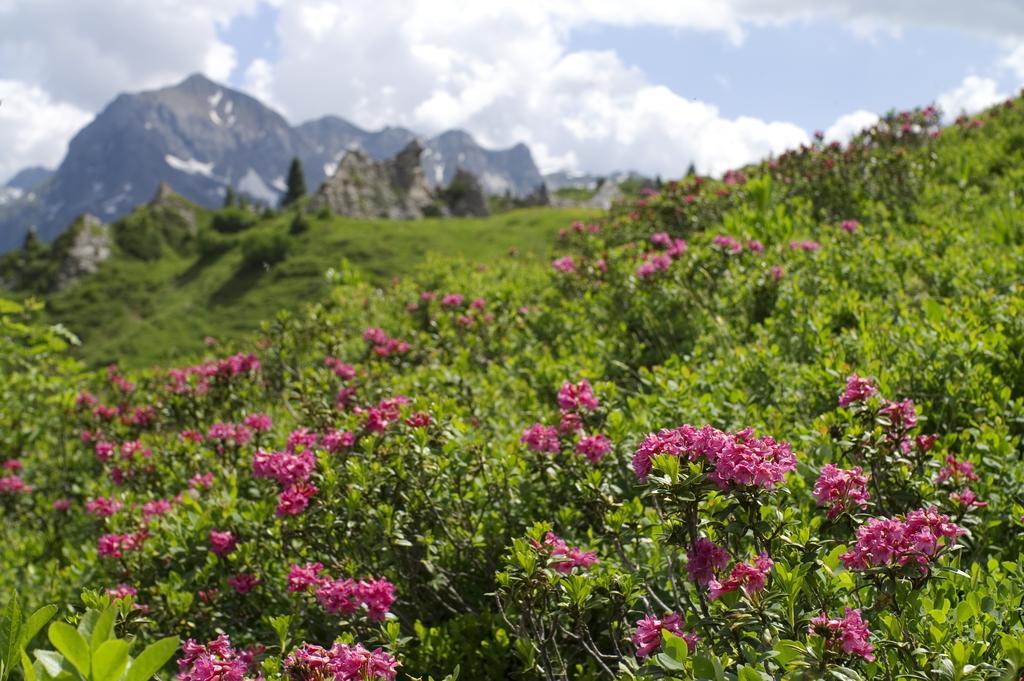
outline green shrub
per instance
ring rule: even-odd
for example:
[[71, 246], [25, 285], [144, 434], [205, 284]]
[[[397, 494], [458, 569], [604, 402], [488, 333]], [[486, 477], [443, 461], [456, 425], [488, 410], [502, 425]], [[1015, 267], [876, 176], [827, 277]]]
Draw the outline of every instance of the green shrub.
[[212, 224], [213, 229], [218, 232], [227, 234], [236, 233], [247, 230], [257, 223], [257, 216], [245, 208], [232, 207], [222, 209], [213, 215]]
[[241, 242], [241, 247], [243, 255], [243, 266], [248, 267], [260, 267], [270, 265], [284, 260], [287, 256], [291, 243], [288, 236], [279, 232], [262, 231], [247, 235]]
[[289, 226], [289, 233], [293, 235], [298, 235], [308, 232], [311, 226], [309, 221], [305, 214], [297, 211], [293, 216]]

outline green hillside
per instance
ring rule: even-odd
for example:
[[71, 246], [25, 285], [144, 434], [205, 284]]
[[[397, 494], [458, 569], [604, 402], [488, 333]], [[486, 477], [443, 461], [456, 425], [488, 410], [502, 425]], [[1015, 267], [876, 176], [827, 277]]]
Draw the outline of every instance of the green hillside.
[[[10, 460], [0, 481], [0, 583], [7, 594], [20, 589], [24, 611], [56, 603], [21, 626], [18, 606], [0, 616], [0, 660], [25, 680], [144, 681], [154, 674], [183, 681], [377, 681], [443, 679], [783, 681], [787, 679], [1012, 681], [1024, 671], [1024, 102], [1018, 98], [941, 130], [932, 108], [889, 115], [846, 145], [815, 144], [716, 179], [692, 177], [665, 184], [533, 250], [484, 226], [534, 216], [534, 234], [552, 234], [573, 216], [544, 210], [500, 216], [446, 242], [474, 260], [439, 258], [420, 266], [426, 224], [314, 224], [296, 236], [284, 216], [233, 234], [245, 216], [223, 212], [216, 238], [240, 241], [189, 275], [197, 259], [167, 254], [224, 247], [202, 230], [195, 246], [162, 233], [153, 264], [117, 262], [125, 286], [154, 272], [148, 301], [166, 320], [255, 308], [253, 292], [290, 291], [257, 337], [240, 336], [162, 368], [90, 370], [69, 356], [65, 333], [28, 306], [0, 299], [0, 448]], [[333, 239], [375, 257], [364, 278], [344, 274], [328, 285], [282, 274], [303, 261], [330, 266], [336, 256], [315, 254]], [[200, 313], [161, 299], [160, 290], [192, 291], [191, 301], [221, 295], [216, 312]], [[239, 274], [246, 254], [274, 264], [269, 272]], [[115, 315], [97, 298], [94, 316]], [[104, 295], [133, 296], [110, 283]], [[176, 290], [158, 270], [176, 274]]]
[[[433, 255], [456, 257], [484, 265], [508, 258], [548, 260], [559, 229], [599, 214], [593, 210], [536, 208], [519, 209], [485, 218], [427, 219], [417, 221], [359, 220], [336, 216], [304, 215], [305, 232], [292, 234], [293, 212], [258, 218], [233, 209], [210, 214], [175, 197], [179, 209], [195, 212], [199, 233], [193, 237], [175, 218], [177, 213], [146, 205], [114, 226], [116, 255], [101, 266], [99, 272], [56, 294], [43, 288], [49, 318], [62, 323], [84, 341], [77, 354], [93, 365], [117, 361], [126, 366], [142, 367], [200, 351], [207, 336], [223, 341], [257, 329], [260, 321], [272, 319], [277, 311], [320, 298], [331, 288], [326, 273], [341, 270], [344, 260], [351, 264], [350, 274], [382, 286], [412, 273]], [[35, 257], [46, 265], [32, 269], [20, 289], [31, 290], [60, 257], [43, 251]], [[237, 233], [219, 233], [210, 226], [219, 217], [239, 215], [252, 224]], [[246, 249], [254, 246], [271, 250], [270, 258], [258, 253], [246, 259]], [[7, 257], [13, 262], [23, 255], [17, 252]], [[52, 249], [62, 253], [60, 242]]]

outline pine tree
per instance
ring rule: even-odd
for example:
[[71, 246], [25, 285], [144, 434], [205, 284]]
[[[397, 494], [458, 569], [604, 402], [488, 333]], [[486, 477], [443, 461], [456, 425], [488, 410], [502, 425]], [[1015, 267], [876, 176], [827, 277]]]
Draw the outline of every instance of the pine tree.
[[232, 186], [228, 185], [226, 189], [224, 203], [225, 208], [233, 207], [235, 205], [236, 199], [234, 190]]
[[289, 169], [287, 181], [287, 189], [282, 201], [282, 206], [286, 207], [293, 204], [306, 194], [306, 190], [303, 171], [300, 162], [298, 158], [293, 158]]
[[687, 177], [691, 177], [696, 176], [696, 168], [694, 163], [690, 162], [687, 169], [686, 174]]

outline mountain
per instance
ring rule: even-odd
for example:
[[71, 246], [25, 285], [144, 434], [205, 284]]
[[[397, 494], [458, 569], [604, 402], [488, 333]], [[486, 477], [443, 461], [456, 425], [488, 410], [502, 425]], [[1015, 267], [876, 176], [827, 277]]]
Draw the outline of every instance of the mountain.
[[[259, 100], [195, 74], [177, 85], [157, 90], [118, 96], [71, 140], [66, 157], [54, 173], [31, 191], [13, 187], [0, 202], [0, 253], [20, 245], [28, 228], [34, 227], [43, 241], [53, 240], [78, 214], [91, 213], [109, 223], [150, 198], [160, 182], [166, 182], [179, 194], [205, 207], [220, 207], [227, 185], [261, 203], [276, 204], [285, 187], [284, 174], [292, 157], [301, 158], [309, 188], [314, 189], [333, 173], [348, 148], [362, 149], [370, 158], [381, 160], [392, 157], [417, 136], [410, 130], [392, 127], [370, 132], [333, 115], [295, 126]], [[424, 142], [423, 168], [428, 181], [435, 185], [449, 181], [460, 167], [479, 175], [488, 192], [526, 196], [544, 181], [524, 144], [498, 151], [483, 149], [466, 132], [450, 131]]]
[[5, 186], [7, 188], [16, 189], [27, 192], [35, 188], [47, 180], [56, 172], [41, 166], [33, 166], [21, 170], [8, 180]]

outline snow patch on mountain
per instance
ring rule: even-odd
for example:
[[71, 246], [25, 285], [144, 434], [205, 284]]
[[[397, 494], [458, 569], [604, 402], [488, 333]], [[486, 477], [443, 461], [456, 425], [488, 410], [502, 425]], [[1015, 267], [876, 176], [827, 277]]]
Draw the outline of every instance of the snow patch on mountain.
[[269, 187], [254, 169], [250, 168], [238, 184], [239, 191], [249, 195], [255, 199], [271, 204], [277, 203], [278, 197], [278, 193]]
[[213, 179], [213, 162], [204, 163], [194, 159], [182, 159], [170, 154], [166, 154], [164, 158], [165, 162], [171, 167], [175, 169], [188, 174], [204, 176]]

